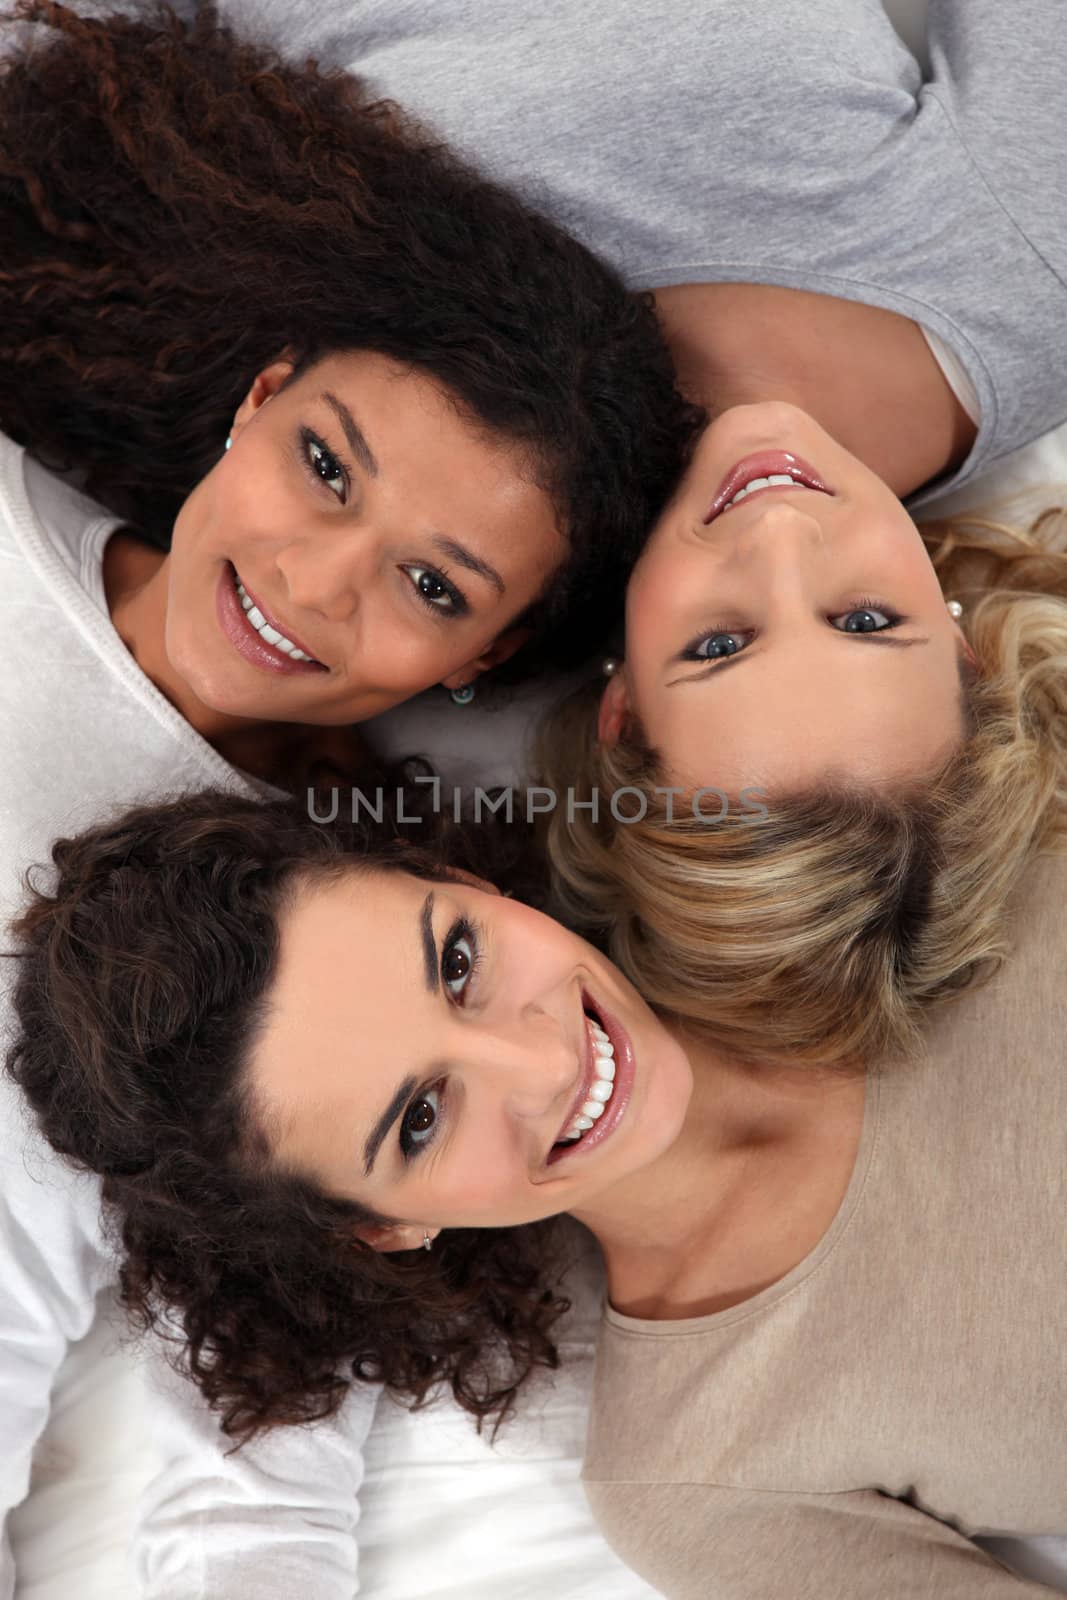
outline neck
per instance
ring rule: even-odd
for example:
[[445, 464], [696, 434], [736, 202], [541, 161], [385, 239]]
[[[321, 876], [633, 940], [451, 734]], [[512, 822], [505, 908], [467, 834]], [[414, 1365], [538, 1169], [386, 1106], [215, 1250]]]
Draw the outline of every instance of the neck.
[[232, 765], [253, 776], [301, 791], [310, 782], [345, 784], [358, 778], [365, 749], [358, 735], [349, 727], [319, 727], [236, 717], [221, 713], [200, 701], [170, 662], [165, 646], [170, 558], [127, 532], [119, 530], [108, 542], [104, 550], [103, 573], [106, 598], [112, 625], [143, 673], [194, 729]]
[[680, 286], [656, 291], [656, 304], [683, 387], [717, 414], [731, 406], [784, 399], [806, 411], [842, 445], [878, 475], [902, 498], [960, 466], [973, 444], [977, 432], [945, 378], [918, 324], [881, 308], [809, 292], [762, 285], [712, 284]]
[[818, 1243], [839, 1208], [852, 1173], [863, 1120], [864, 1078], [816, 1074], [811, 1069], [743, 1066], [672, 1028], [687, 1049], [693, 1069], [694, 1091], [683, 1128], [676, 1142], [655, 1162], [622, 1182], [575, 1215], [596, 1235], [604, 1253], [611, 1302], [619, 1309], [636, 1316], [669, 1317], [702, 1315], [741, 1302], [785, 1275]]

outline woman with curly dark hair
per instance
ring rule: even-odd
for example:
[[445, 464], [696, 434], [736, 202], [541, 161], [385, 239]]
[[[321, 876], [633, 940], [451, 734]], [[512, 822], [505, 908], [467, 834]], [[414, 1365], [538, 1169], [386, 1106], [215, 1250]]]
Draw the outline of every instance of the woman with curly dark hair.
[[927, 1053], [908, 1064], [822, 1074], [803, 1064], [752, 1067], [651, 1010], [603, 955], [539, 911], [471, 876], [450, 842], [425, 849], [359, 828], [324, 828], [294, 810], [211, 793], [133, 812], [54, 848], [55, 878], [22, 916], [12, 1000], [18, 1028], [7, 1063], [55, 1150], [102, 1179], [124, 1250], [123, 1300], [147, 1326], [176, 1313], [193, 1375], [233, 1437], [333, 1413], [356, 1378], [372, 1378], [417, 1404], [439, 1380], [477, 1417], [502, 1417], [538, 1366], [552, 1362], [559, 1305], [545, 1251], [549, 1219], [567, 1211], [591, 1228], [604, 1252], [611, 1303], [601, 1333], [586, 1476], [594, 1508], [618, 1551], [666, 1597], [754, 1599], [780, 1590], [785, 1562], [798, 1592], [861, 1600], [932, 1594], [958, 1600], [1047, 1593], [1012, 1576], [956, 1530], [1044, 1534], [1067, 1523], [1058, 1409], [1032, 1403], [1067, 1382], [1059, 1325], [1067, 1313], [1062, 1230], [1048, 1194], [1062, 1180], [1067, 1099], [1061, 1056], [1064, 858], [1045, 860], [1016, 909], [1013, 959], [930, 1028]]
[[[319, 763], [362, 776], [363, 750], [349, 726], [439, 680], [458, 690], [535, 634], [523, 657], [583, 655], [609, 620], [634, 551], [681, 467], [698, 414], [680, 399], [651, 308], [581, 246], [451, 155], [441, 143], [348, 76], [286, 66], [201, 15], [188, 26], [166, 13], [98, 19], [30, 0], [0, 30], [0, 429], [0, 624], [6, 647], [0, 690], [0, 922], [14, 911], [25, 863], [45, 856], [56, 836], [127, 803], [213, 784], [249, 796], [268, 783], [298, 790]], [[62, 1352], [90, 1328], [96, 1292], [116, 1271], [93, 1186], [74, 1185], [21, 1125], [15, 1103], [3, 1119], [0, 1302], [1, 1511], [21, 1500]], [[6, 1596], [11, 1557], [0, 1547], [0, 1594]]]
[[129, 525], [109, 538], [103, 564], [110, 613], [147, 675], [203, 736], [247, 767], [279, 769], [278, 724], [342, 725], [362, 721], [436, 682], [460, 689], [539, 633], [541, 659], [580, 659], [614, 615], [624, 575], [679, 468], [699, 414], [680, 399], [650, 305], [566, 234], [466, 167], [393, 105], [373, 101], [354, 77], [290, 68], [218, 27], [206, 7], [189, 26], [166, 14], [91, 21], [44, 0], [25, 0], [16, 13], [32, 31], [0, 76], [0, 207], [5, 243], [0, 289], [0, 427], [43, 462], [78, 469], [88, 492]]

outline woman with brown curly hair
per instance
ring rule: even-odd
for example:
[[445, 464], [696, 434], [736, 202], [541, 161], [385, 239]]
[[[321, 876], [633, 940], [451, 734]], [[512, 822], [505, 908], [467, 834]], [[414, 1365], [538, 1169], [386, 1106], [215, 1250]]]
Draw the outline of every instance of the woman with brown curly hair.
[[602, 1330], [585, 1478], [596, 1511], [616, 1547], [665, 1597], [752, 1600], [782, 1588], [844, 1600], [895, 1600], [902, 1595], [998, 1600], [1049, 1591], [1011, 1575], [957, 1531], [1041, 1534], [1067, 1527], [1058, 1406], [1033, 1402], [1063, 1393], [1066, 1263], [1054, 1189], [1062, 1181], [1067, 1104], [1061, 1059], [1064, 860], [1049, 861], [1013, 909], [1014, 959], [932, 1026], [926, 1053], [906, 1065], [831, 1074], [779, 1063], [758, 1071], [652, 1011], [604, 956], [535, 909], [456, 869], [458, 857], [321, 827], [290, 808], [209, 794], [134, 812], [55, 847], [55, 877], [22, 917], [12, 1000], [19, 1027], [7, 1062], [51, 1143], [76, 1165], [101, 1175], [125, 1251], [125, 1304], [150, 1326], [166, 1311], [180, 1318], [194, 1375], [234, 1436], [334, 1411], [354, 1377], [374, 1377], [411, 1402], [439, 1379], [477, 1416], [505, 1415], [536, 1365], [552, 1361], [556, 1305], [544, 1254], [547, 1220], [568, 1211], [593, 1230], [605, 1255], [611, 1301]]
[[[125, 803], [213, 784], [250, 796], [266, 783], [299, 789], [318, 763], [362, 775], [363, 750], [350, 725], [440, 680], [458, 690], [536, 633], [541, 657], [585, 653], [608, 618], [654, 510], [680, 471], [698, 413], [680, 399], [651, 308], [566, 234], [458, 161], [441, 143], [347, 77], [288, 67], [210, 20], [87, 18], [41, 0], [3, 23], [0, 86], [0, 428], [0, 621], [6, 648], [0, 691], [0, 921], [16, 908], [24, 865], [45, 855], [56, 835]], [[4, 1123], [0, 1285], [1, 1510], [21, 1500], [62, 1352], [90, 1327], [97, 1290], [116, 1272], [93, 1187], [69, 1183], [46, 1151], [24, 1148], [17, 1105]], [[13, 1584], [6, 1542], [0, 1553], [0, 1594]]]
[[460, 163], [437, 140], [347, 76], [295, 70], [217, 28], [206, 11], [187, 27], [170, 18], [93, 20], [32, 0], [19, 8], [34, 44], [8, 58], [0, 82], [0, 167], [6, 256], [0, 283], [0, 425], [41, 461], [78, 469], [87, 490], [129, 525], [109, 539], [103, 567], [110, 612], [152, 681], [202, 735], [247, 768], [279, 770], [283, 727], [358, 723], [438, 681], [458, 690], [540, 633], [541, 658], [581, 658], [609, 617], [654, 511], [676, 477], [699, 413], [679, 400], [651, 308], [571, 238]]

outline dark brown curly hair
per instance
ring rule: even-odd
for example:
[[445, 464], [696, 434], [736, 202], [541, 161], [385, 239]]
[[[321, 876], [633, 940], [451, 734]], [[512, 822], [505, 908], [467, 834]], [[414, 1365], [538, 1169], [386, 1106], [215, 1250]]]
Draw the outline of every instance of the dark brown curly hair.
[[523, 662], [578, 660], [597, 647], [591, 627], [610, 622], [646, 532], [677, 478], [704, 414], [680, 398], [649, 296], [628, 293], [617, 275], [569, 235], [472, 170], [391, 102], [375, 102], [351, 75], [287, 64], [260, 46], [238, 40], [206, 4], [189, 25], [162, 6], [100, 20], [43, 0], [22, 0], [0, 27], [6, 57], [0, 69], [0, 427], [50, 465], [81, 471], [90, 493], [164, 547], [183, 499], [217, 460], [231, 419], [255, 372], [286, 352], [301, 371], [336, 351], [373, 351], [433, 378], [481, 429], [521, 450], [556, 508], [569, 556], [523, 621], [540, 629], [542, 643]]
[[[28, 1099], [49, 1144], [76, 1166], [102, 1176], [105, 1213], [122, 1248], [121, 1296], [136, 1326], [171, 1334], [177, 1319], [185, 1337], [176, 1357], [220, 1415], [223, 1429], [240, 1443], [271, 1424], [308, 1422], [333, 1413], [354, 1378], [382, 1381], [397, 1397], [418, 1404], [439, 1381], [478, 1419], [506, 1416], [524, 1379], [537, 1367], [558, 1364], [550, 1329], [568, 1303], [558, 1294], [557, 1225], [445, 1232], [432, 1250], [379, 1254], [353, 1237], [355, 1223], [390, 1221], [276, 1168], [250, 1110], [246, 1068], [278, 956], [280, 911], [299, 884], [355, 871], [402, 871], [440, 880], [459, 867], [477, 871], [503, 870], [530, 900], [538, 898], [537, 876], [525, 878], [515, 829], [461, 829], [428, 817], [421, 830], [397, 822], [320, 825], [293, 801], [261, 802], [210, 791], [155, 807], [143, 807], [54, 846], [48, 891], [32, 886], [29, 907], [14, 926], [13, 1041], [5, 1065]], [[401, 790], [408, 818], [420, 800]]]

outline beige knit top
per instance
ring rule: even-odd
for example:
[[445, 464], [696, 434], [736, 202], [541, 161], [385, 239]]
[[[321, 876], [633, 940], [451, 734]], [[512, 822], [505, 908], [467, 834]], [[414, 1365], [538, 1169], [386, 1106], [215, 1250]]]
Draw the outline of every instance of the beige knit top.
[[1013, 921], [1014, 954], [993, 980], [940, 1013], [922, 1063], [869, 1075], [863, 1130], [851, 1182], [833, 1223], [816, 1248], [781, 1281], [739, 1306], [694, 1320], [646, 1321], [605, 1310], [584, 1476], [593, 1508], [613, 1547], [665, 1595], [682, 1600], [892, 1600], [924, 1595], [946, 1600], [998, 1600], [1050, 1592], [1015, 1577], [954, 1532], [1067, 1532], [1067, 859], [1044, 860], [1030, 875]]

